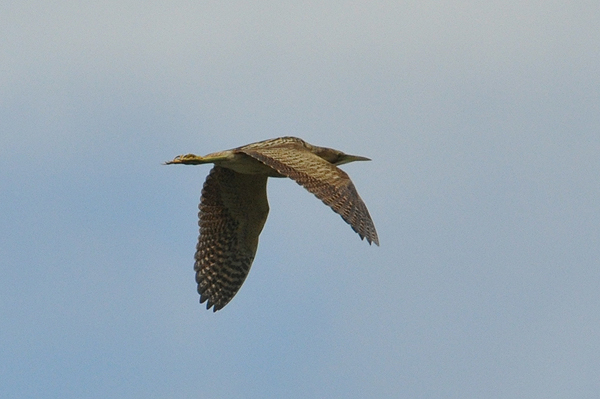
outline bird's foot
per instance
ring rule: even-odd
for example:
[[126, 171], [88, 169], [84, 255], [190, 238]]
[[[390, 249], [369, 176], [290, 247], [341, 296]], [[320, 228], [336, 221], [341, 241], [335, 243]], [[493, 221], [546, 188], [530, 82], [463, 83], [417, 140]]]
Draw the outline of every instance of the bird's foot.
[[176, 156], [173, 160], [165, 162], [164, 164], [166, 165], [175, 164], [189, 164], [193, 165], [198, 164], [205, 163], [203, 158], [194, 154], [187, 154], [183, 155], [180, 155]]

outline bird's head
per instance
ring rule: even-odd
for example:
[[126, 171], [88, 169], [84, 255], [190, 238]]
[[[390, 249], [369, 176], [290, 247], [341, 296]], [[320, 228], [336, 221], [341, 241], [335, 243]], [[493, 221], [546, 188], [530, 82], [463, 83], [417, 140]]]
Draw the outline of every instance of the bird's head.
[[356, 161], [370, 161], [371, 159], [361, 156], [347, 154], [343, 152], [334, 149], [322, 147], [315, 147], [313, 151], [320, 157], [331, 163], [335, 165], [340, 165]]

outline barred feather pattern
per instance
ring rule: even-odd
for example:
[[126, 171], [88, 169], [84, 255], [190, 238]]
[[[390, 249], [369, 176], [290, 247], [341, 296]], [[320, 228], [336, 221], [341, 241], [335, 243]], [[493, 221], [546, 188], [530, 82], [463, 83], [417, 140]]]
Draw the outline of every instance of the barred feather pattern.
[[241, 151], [253, 149], [260, 151], [260, 150], [270, 148], [292, 148], [297, 151], [306, 150], [314, 147], [302, 139], [296, 137], [290, 136], [285, 136], [283, 137], [275, 138], [261, 141], [245, 145], [236, 149]]
[[306, 148], [307, 143], [299, 139], [291, 138], [282, 138], [283, 143], [272, 143], [268, 146], [257, 147], [247, 146], [236, 149], [250, 156], [273, 168], [279, 173], [294, 180], [322, 201], [343, 218], [362, 239], [366, 238], [369, 243], [379, 244], [378, 236], [373, 222], [367, 208], [349, 177], [345, 172], [333, 164], [314, 154]]
[[247, 277], [258, 246], [258, 238], [266, 220], [269, 211], [266, 193], [267, 176], [253, 175], [245, 175], [215, 165], [208, 176], [203, 187], [199, 209], [199, 220], [200, 234], [195, 257], [196, 280], [201, 303], [207, 302], [207, 309], [213, 308], [215, 312], [225, 306], [236, 294]]

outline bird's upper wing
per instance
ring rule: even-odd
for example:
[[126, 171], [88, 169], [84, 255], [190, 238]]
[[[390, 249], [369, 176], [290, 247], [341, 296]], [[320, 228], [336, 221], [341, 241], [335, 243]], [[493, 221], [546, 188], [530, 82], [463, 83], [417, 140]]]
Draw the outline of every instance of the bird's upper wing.
[[258, 160], [274, 169], [281, 174], [292, 179], [312, 193], [342, 217], [362, 239], [366, 238], [369, 243], [373, 242], [379, 245], [376, 229], [365, 204], [360, 197], [354, 185], [347, 174], [336, 166], [314, 154], [301, 145], [293, 146], [288, 145], [284, 146], [272, 146], [264, 148], [249, 147], [242, 147], [237, 150]]
[[213, 306], [215, 312], [225, 306], [235, 295], [243, 283], [249, 271], [257, 249], [259, 235], [265, 223], [269, 211], [266, 194], [267, 176], [239, 174], [230, 169], [214, 166], [204, 183], [199, 210], [200, 235], [195, 256], [196, 279], [201, 303], [208, 300], [207, 309]]

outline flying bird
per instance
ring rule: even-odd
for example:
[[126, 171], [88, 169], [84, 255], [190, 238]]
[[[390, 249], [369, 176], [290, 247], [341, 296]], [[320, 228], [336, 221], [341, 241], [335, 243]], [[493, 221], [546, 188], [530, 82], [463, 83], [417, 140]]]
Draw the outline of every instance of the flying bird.
[[295, 181], [317, 197], [343, 218], [361, 238], [379, 245], [376, 229], [367, 209], [348, 175], [336, 166], [355, 161], [366, 161], [370, 158], [346, 154], [334, 149], [315, 146], [295, 137], [282, 137], [250, 144], [229, 150], [209, 154], [203, 157], [192, 154], [181, 155], [164, 164], [182, 164], [193, 165], [209, 163], [214, 164], [203, 186], [199, 208], [199, 221], [200, 233], [195, 255], [195, 270], [201, 304], [207, 301], [207, 309], [213, 308], [214, 312], [223, 308], [237, 293], [247, 276], [256, 253], [259, 235], [267, 218], [269, 208], [266, 191], [267, 177], [288, 177]]

